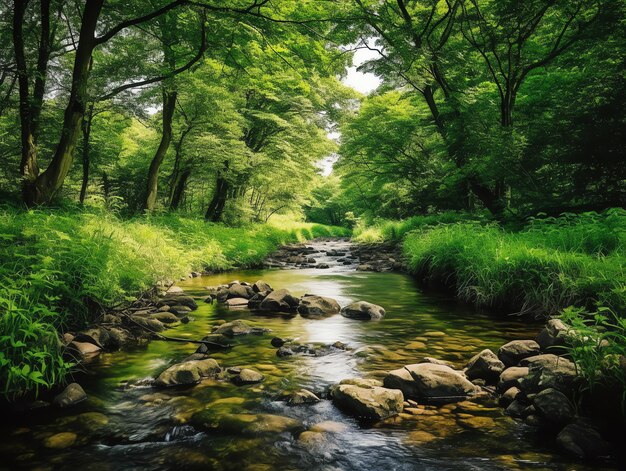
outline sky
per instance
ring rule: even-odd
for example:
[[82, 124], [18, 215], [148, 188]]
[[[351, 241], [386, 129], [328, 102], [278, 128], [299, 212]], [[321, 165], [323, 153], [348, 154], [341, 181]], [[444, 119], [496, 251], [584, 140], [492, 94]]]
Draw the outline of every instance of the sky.
[[[364, 94], [368, 94], [375, 90], [380, 85], [381, 81], [379, 77], [371, 73], [364, 73], [357, 71], [357, 67], [369, 60], [378, 57], [378, 52], [367, 49], [359, 49], [355, 51], [353, 58], [353, 65], [347, 69], [347, 76], [341, 81], [346, 85]], [[332, 172], [333, 166], [338, 157], [335, 153], [317, 162], [323, 176], [327, 176]], [[340, 132], [330, 132], [328, 137], [337, 141], [340, 136]]]

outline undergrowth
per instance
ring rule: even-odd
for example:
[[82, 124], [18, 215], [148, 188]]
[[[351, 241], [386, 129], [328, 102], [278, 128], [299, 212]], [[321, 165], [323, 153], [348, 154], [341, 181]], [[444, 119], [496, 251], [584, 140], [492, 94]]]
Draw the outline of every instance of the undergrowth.
[[130, 299], [159, 282], [179, 279], [192, 271], [210, 270], [214, 271], [256, 265], [279, 245], [324, 236], [348, 236], [348, 231], [342, 228], [280, 220], [267, 224], [233, 228], [173, 215], [146, 217], [124, 220], [106, 211], [69, 209], [53, 211], [37, 210], [26, 212], [10, 208], [0, 209], [0, 394], [12, 399], [28, 391], [38, 392], [61, 382], [73, 366], [63, 360], [58, 333], [88, 324], [99, 310], [98, 306], [111, 306]]

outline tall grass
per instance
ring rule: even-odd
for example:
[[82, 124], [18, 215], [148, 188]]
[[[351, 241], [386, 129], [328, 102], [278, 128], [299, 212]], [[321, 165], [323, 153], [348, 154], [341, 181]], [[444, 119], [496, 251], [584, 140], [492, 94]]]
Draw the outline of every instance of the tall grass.
[[279, 220], [271, 224], [233, 228], [172, 215], [123, 220], [105, 211], [68, 209], [51, 212], [42, 210], [24, 212], [8, 208], [0, 211], [0, 380], [1, 394], [11, 398], [29, 391], [49, 387], [62, 381], [72, 366], [64, 362], [57, 332], [86, 325], [98, 311], [97, 306], [109, 306], [130, 299], [159, 282], [175, 280], [193, 271], [218, 270], [256, 265], [279, 245], [322, 236], [349, 236], [347, 229]]
[[593, 309], [597, 306], [604, 306], [621, 315], [626, 315], [626, 274], [625, 269], [626, 211], [614, 209], [602, 214], [590, 213], [534, 220], [520, 232], [509, 232], [496, 225], [477, 222], [463, 222], [424, 227], [407, 233], [404, 240], [404, 250], [411, 271], [426, 281], [454, 289], [459, 298], [477, 305], [502, 308], [512, 311], [532, 312], [547, 315], [555, 314], [570, 305]]

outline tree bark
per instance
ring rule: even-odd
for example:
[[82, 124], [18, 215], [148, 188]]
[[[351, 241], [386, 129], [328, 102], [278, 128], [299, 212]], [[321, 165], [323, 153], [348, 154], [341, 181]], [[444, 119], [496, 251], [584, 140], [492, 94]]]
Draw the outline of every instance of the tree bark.
[[170, 203], [170, 209], [175, 210], [179, 209], [184, 193], [186, 188], [187, 182], [191, 174], [191, 169], [187, 165], [183, 170], [178, 173], [173, 185]]
[[177, 95], [176, 91], [163, 90], [162, 134], [159, 146], [151, 162], [148, 173], [147, 184], [147, 194], [144, 209], [148, 211], [153, 211], [156, 203], [158, 188], [158, 176], [160, 167], [164, 159], [171, 142], [172, 136], [172, 123]]
[[229, 165], [227, 160], [224, 165], [224, 172], [218, 171], [217, 175], [215, 192], [205, 214], [205, 221], [217, 222], [221, 219], [228, 196], [229, 188], [229, 184], [224, 176], [225, 170], [227, 172]]
[[91, 103], [85, 120], [84, 120], [82, 128], [83, 139], [82, 156], [82, 161], [83, 171], [81, 189], [79, 199], [80, 205], [84, 204], [86, 196], [89, 181], [90, 163], [90, 136], [93, 117], [94, 104]]
[[84, 9], [79, 37], [79, 41], [75, 56], [70, 95], [69, 101], [64, 114], [63, 127], [60, 139], [52, 159], [47, 169], [32, 181], [26, 181], [24, 192], [25, 203], [30, 206], [48, 203], [60, 188], [71, 166], [75, 149], [86, 109], [86, 103], [87, 85], [93, 50], [96, 44], [95, 33], [97, 23], [104, 0], [87, 0]]

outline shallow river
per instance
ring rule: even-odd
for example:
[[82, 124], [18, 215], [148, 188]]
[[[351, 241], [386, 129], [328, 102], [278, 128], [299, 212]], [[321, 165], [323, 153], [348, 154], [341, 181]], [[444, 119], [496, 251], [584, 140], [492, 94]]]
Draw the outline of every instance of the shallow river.
[[[358, 272], [349, 267], [337, 266], [327, 270], [251, 270], [194, 278], [179, 285], [191, 294], [204, 294], [204, 287], [236, 280], [253, 282], [261, 278], [276, 288], [287, 288], [297, 295], [309, 293], [333, 297], [342, 305], [354, 300], [367, 300], [383, 306], [388, 313], [381, 322], [362, 322], [337, 315], [323, 320], [258, 316], [246, 310], [233, 310], [200, 302], [191, 322], [164, 333], [172, 336], [201, 339], [218, 320], [244, 319], [252, 324], [272, 329], [272, 334], [237, 337], [234, 349], [213, 354], [222, 367], [249, 366], [262, 372], [266, 378], [262, 384], [239, 387], [227, 382], [205, 381], [192, 388], [160, 391], [141, 383], [196, 350], [192, 344], [155, 341], [132, 350], [101, 355], [80, 380], [90, 399], [69, 411], [41, 409], [18, 421], [4, 420], [0, 427], [0, 468], [78, 469], [103, 470], [135, 469], [298, 470], [404, 470], [587, 469], [556, 453], [549, 439], [539, 437], [524, 425], [505, 416], [494, 403], [466, 403], [435, 409], [427, 408], [424, 414], [390, 419], [372, 426], [364, 426], [336, 409], [328, 399], [314, 405], [288, 406], [278, 398], [284, 393], [305, 387], [324, 396], [328, 386], [349, 377], [381, 377], [385, 372], [430, 356], [451, 361], [460, 366], [473, 354], [487, 347], [495, 349], [508, 340], [534, 337], [538, 326], [510, 318], [481, 313], [445, 297], [422, 292], [410, 277], [402, 274]], [[214, 433], [201, 433], [186, 424], [193, 413], [207, 407], [220, 414], [264, 413], [297, 418], [305, 429], [323, 421], [333, 421], [337, 433], [326, 433], [321, 443], [303, 443], [290, 433], [239, 434], [236, 423]], [[269, 342], [274, 335], [304, 342], [345, 342], [351, 349], [320, 357], [302, 356], [279, 358]], [[75, 432], [79, 437], [72, 447], [60, 450], [43, 447], [47, 437], [62, 432]]]

